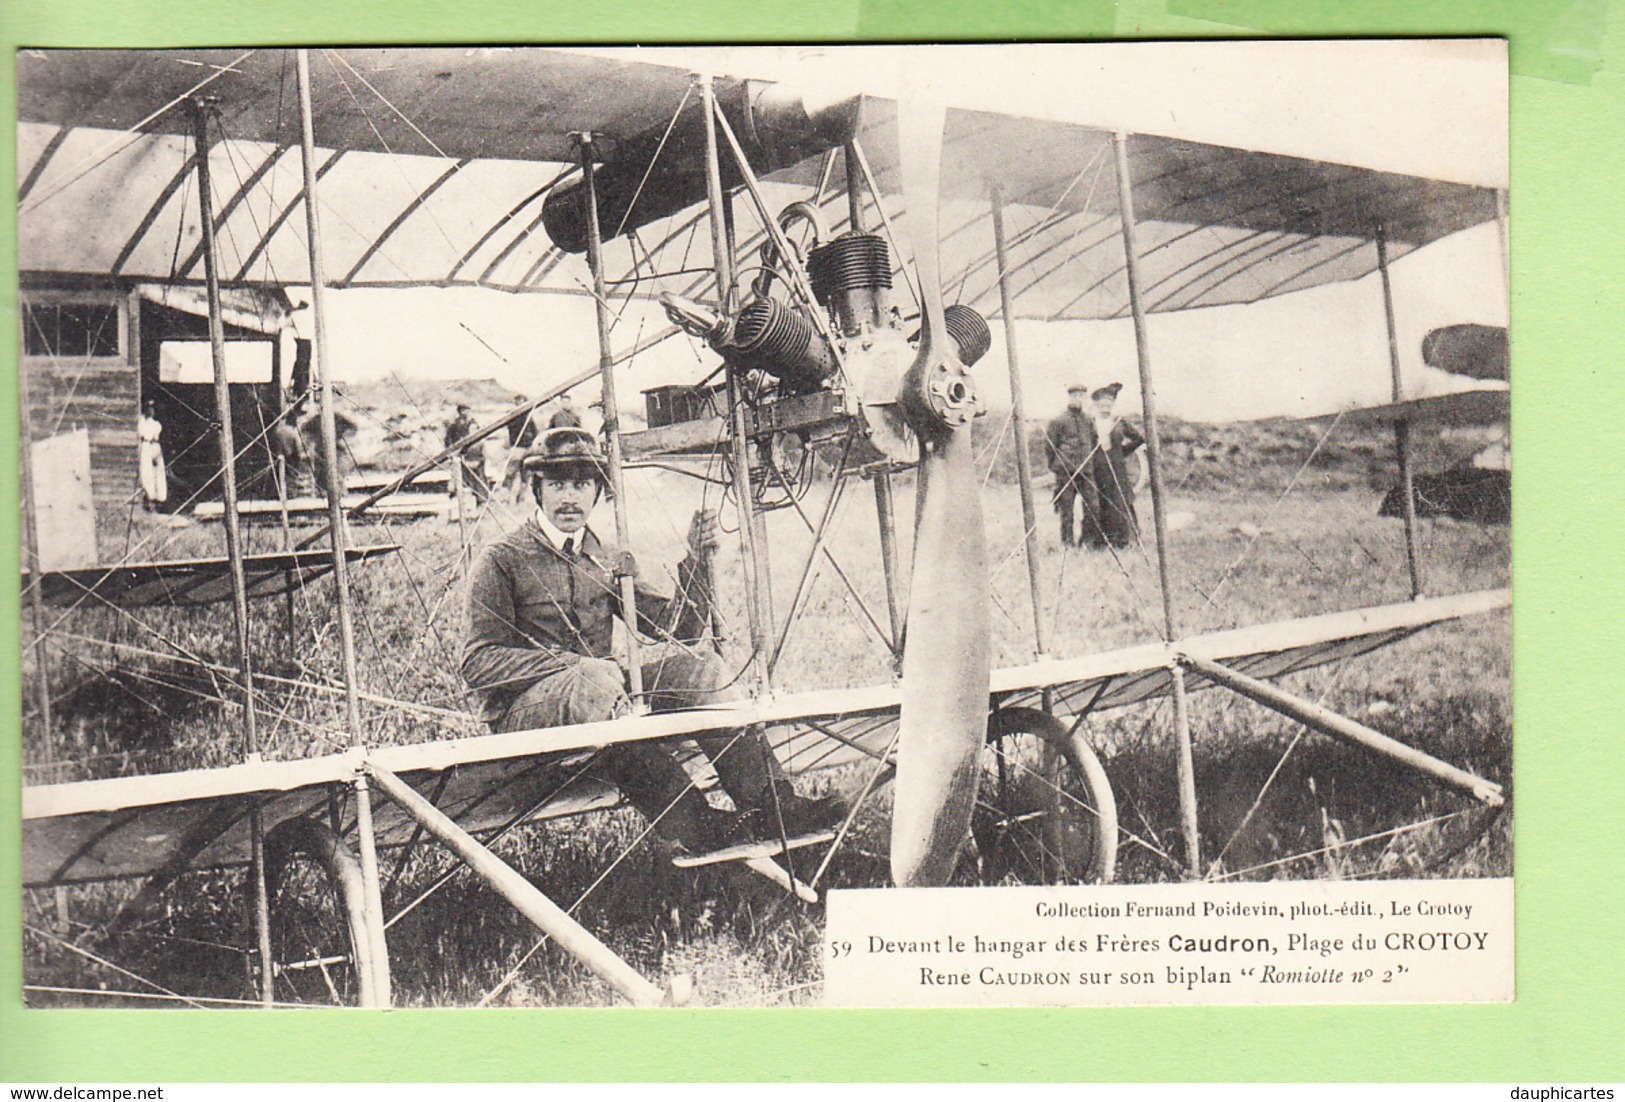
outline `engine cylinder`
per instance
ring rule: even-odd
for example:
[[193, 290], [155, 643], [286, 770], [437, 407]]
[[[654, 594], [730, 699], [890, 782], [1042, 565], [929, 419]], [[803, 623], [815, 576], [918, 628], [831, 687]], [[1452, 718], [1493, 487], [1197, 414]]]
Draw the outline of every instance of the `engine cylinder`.
[[727, 353], [740, 364], [772, 374], [798, 390], [814, 391], [836, 373], [837, 367], [833, 352], [808, 319], [778, 300], [759, 297], [746, 304], [734, 320]]
[[887, 305], [886, 298], [892, 284], [889, 250], [883, 238], [874, 234], [848, 232], [811, 251], [807, 261], [808, 276], [816, 299], [834, 313], [838, 330], [845, 336], [851, 336], [866, 328], [881, 326]]
[[990, 329], [985, 319], [974, 308], [961, 304], [954, 304], [946, 307], [944, 311], [945, 326], [958, 348], [960, 361], [968, 367], [974, 365], [989, 351], [992, 341]]
[[[950, 338], [955, 342], [960, 362], [967, 367], [974, 366], [991, 348], [991, 332], [985, 319], [971, 307], [961, 304], [953, 304], [944, 308], [944, 323]], [[919, 341], [922, 330], [916, 329], [907, 337], [910, 342]]]

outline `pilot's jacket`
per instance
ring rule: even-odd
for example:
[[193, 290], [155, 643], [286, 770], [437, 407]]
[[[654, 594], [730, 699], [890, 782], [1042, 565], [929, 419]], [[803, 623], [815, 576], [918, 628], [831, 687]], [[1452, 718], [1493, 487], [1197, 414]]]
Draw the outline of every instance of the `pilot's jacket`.
[[[613, 657], [613, 623], [621, 608], [613, 571], [615, 558], [588, 529], [579, 534], [581, 550], [569, 556], [554, 548], [533, 518], [483, 549], [470, 576], [470, 621], [462, 658], [462, 675], [478, 699], [482, 718], [494, 724], [502, 719], [517, 696], [538, 681], [586, 658]], [[645, 635], [691, 642], [704, 636], [702, 580], [704, 573], [690, 557], [679, 566], [680, 599], [668, 598], [639, 582], [636, 587], [639, 626]]]

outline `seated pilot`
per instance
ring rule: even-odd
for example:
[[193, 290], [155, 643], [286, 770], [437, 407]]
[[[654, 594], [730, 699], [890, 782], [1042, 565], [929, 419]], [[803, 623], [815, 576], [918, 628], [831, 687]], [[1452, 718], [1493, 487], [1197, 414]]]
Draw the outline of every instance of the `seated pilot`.
[[[577, 427], [549, 429], [523, 459], [523, 477], [530, 479], [537, 510], [522, 525], [483, 549], [469, 578], [469, 624], [460, 672], [479, 700], [482, 716], [496, 733], [601, 721], [630, 713], [626, 675], [612, 654], [613, 619], [622, 614], [617, 571], [636, 573], [629, 557], [606, 549], [587, 525], [593, 509], [610, 488], [607, 466], [594, 435]], [[766, 838], [807, 834], [839, 822], [847, 810], [840, 797], [808, 798], [795, 794], [757, 728], [698, 738], [737, 812], [718, 811], [703, 797], [667, 747], [638, 740], [601, 750], [592, 767], [664, 835], [691, 852], [703, 853]], [[715, 515], [703, 508], [695, 513], [688, 535], [688, 555], [678, 568], [679, 595], [668, 599], [639, 583], [636, 588], [639, 630], [663, 642], [643, 650], [642, 683], [652, 711], [721, 702], [728, 677], [717, 653], [701, 646], [709, 600], [701, 564], [717, 543]]]

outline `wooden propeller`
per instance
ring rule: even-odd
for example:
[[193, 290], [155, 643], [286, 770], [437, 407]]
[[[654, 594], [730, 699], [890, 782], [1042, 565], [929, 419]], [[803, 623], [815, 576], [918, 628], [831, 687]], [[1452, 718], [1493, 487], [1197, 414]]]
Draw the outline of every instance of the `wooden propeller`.
[[968, 830], [980, 776], [979, 757], [986, 730], [990, 672], [989, 581], [983, 515], [971, 441], [971, 420], [977, 407], [974, 385], [944, 321], [937, 237], [944, 108], [901, 101], [899, 105], [900, 168], [921, 291], [923, 324], [916, 358], [905, 376], [899, 404], [921, 444], [913, 567], [904, 650], [901, 713], [891, 852], [892, 877], [899, 886], [937, 886], [949, 881]]

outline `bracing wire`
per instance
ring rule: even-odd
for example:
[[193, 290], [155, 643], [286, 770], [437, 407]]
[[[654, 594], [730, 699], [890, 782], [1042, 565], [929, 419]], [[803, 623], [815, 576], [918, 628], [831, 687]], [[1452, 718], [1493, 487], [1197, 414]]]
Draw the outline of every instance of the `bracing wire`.
[[245, 51], [225, 66], [210, 66], [214, 71], [137, 122], [91, 154], [79, 165], [69, 171], [69, 178], [51, 191], [34, 198], [19, 213], [19, 217], [31, 213], [41, 205], [75, 184], [97, 168], [143, 138], [147, 127], [176, 106], [190, 99], [207, 86], [228, 73], [237, 72], [237, 66], [257, 52], [252, 49]]

